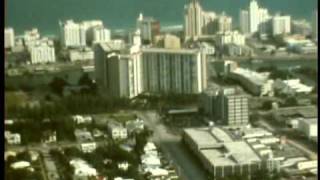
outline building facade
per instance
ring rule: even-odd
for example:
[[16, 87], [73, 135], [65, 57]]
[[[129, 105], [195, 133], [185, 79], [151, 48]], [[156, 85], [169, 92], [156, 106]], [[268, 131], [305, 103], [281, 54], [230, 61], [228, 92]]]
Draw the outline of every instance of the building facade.
[[4, 45], [6, 49], [9, 48], [13, 48], [15, 45], [15, 38], [14, 29], [12, 28], [5, 28], [4, 43], [6, 44]]
[[203, 19], [203, 11], [198, 0], [190, 0], [188, 4], [185, 7], [185, 22], [184, 26], [185, 32], [185, 36], [186, 40], [192, 38], [196, 38], [202, 35]]
[[157, 48], [147, 48], [142, 50], [142, 55], [141, 59], [142, 63], [142, 74], [143, 90], [148, 92], [161, 93], [174, 93], [191, 94], [198, 93], [202, 92], [207, 85], [207, 80], [206, 59], [201, 57], [201, 53], [197, 50], [193, 50], [181, 49], [177, 50]]
[[228, 32], [232, 30], [232, 18], [228, 16], [223, 12], [222, 15], [220, 15], [215, 19], [214, 24], [214, 32], [217, 33], [223, 33]]
[[[92, 39], [94, 35], [91, 34], [96, 32], [92, 30], [93, 28], [98, 27], [103, 27], [103, 25], [102, 21], [98, 20], [86, 21], [80, 22], [82, 23], [77, 23], [72, 20], [68, 20], [64, 23], [60, 22], [61, 39], [62, 43], [65, 47], [82, 47], [86, 46], [89, 42], [92, 42]], [[96, 35], [100, 35], [102, 33], [96, 33]], [[104, 31], [103, 34], [105, 33]]]
[[318, 37], [318, 12], [319, 11], [315, 10], [312, 16], [312, 31], [313, 39], [317, 41]]
[[272, 33], [273, 35], [277, 35], [290, 34], [291, 32], [291, 17], [289, 16], [283, 16], [277, 15], [273, 17], [272, 22]]
[[140, 14], [137, 20], [137, 29], [139, 29], [141, 34], [141, 39], [143, 43], [149, 44], [153, 42], [155, 36], [160, 34], [160, 25], [159, 21], [158, 21], [151, 17], [144, 17], [143, 14]]
[[37, 41], [35, 45], [33, 45], [30, 47], [31, 63], [34, 64], [51, 63], [56, 61], [55, 50], [53, 43], [51, 40], [43, 39], [41, 41]]

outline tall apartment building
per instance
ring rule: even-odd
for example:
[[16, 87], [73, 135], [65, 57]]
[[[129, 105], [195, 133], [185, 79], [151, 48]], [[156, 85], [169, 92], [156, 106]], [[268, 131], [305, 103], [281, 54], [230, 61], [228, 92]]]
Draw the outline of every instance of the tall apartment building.
[[94, 52], [95, 60], [95, 64], [96, 80], [100, 87], [100, 90], [112, 97], [126, 97], [131, 98], [137, 96], [141, 91], [141, 86], [138, 79], [141, 76], [137, 74], [139, 74], [141, 65], [138, 63], [142, 63], [136, 58], [132, 58], [129, 54], [125, 52], [121, 52], [122, 50], [114, 47], [111, 43], [100, 43], [95, 46], [95, 54]]
[[312, 28], [310, 24], [311, 23], [309, 23], [305, 20], [293, 20], [291, 24], [292, 27], [291, 28], [293, 34], [297, 34], [307, 36], [312, 34]]
[[317, 42], [318, 36], [318, 12], [319, 11], [315, 10], [312, 17], [312, 30], [313, 40], [314, 38]]
[[93, 28], [92, 29], [92, 41], [90, 41], [94, 44], [98, 43], [102, 43], [107, 42], [111, 40], [111, 33], [109, 29], [105, 28], [102, 26], [97, 26]]
[[240, 25], [240, 31], [245, 34], [248, 34], [249, 32], [249, 12], [246, 10], [240, 10], [240, 16], [239, 14], [240, 20], [239, 19]]
[[259, 32], [260, 34], [264, 34], [268, 32], [269, 28], [269, 24], [270, 18], [268, 10], [264, 8], [260, 8], [256, 0], [251, 0], [249, 6], [248, 10], [240, 10], [240, 20], [239, 18], [241, 32], [247, 34], [251, 34]]
[[53, 41], [46, 39], [41, 39], [43, 40], [38, 40], [34, 45], [30, 46], [30, 49], [31, 63], [34, 64], [50, 63], [55, 62], [56, 58], [55, 55], [55, 51], [53, 43]]
[[62, 23], [60, 21], [61, 40], [63, 45], [67, 47], [82, 47], [87, 45], [87, 43], [92, 41], [92, 32], [93, 34], [92, 28], [99, 26], [103, 26], [103, 25], [102, 21], [96, 20], [88, 21], [84, 21], [80, 23], [77, 23], [72, 20], [67, 20], [66, 22]]
[[198, 0], [189, 0], [189, 2], [185, 7], [185, 22], [184, 26], [185, 32], [185, 38], [188, 39], [192, 38], [196, 38], [202, 35], [203, 19], [203, 11]]
[[232, 18], [228, 16], [223, 12], [222, 15], [220, 15], [215, 19], [214, 24], [214, 32], [217, 33], [222, 33], [227, 32], [232, 30]]
[[24, 34], [23, 38], [24, 42], [24, 44], [28, 49], [29, 51], [30, 49], [30, 47], [36, 44], [40, 39], [40, 34], [37, 28], [34, 28], [29, 31], [25, 31]]
[[272, 18], [272, 34], [274, 35], [287, 34], [291, 33], [291, 17], [289, 16], [281, 16], [277, 14], [277, 15]]
[[15, 43], [15, 38], [14, 29], [12, 28], [5, 28], [4, 41], [5, 45], [4, 45], [6, 49], [9, 48], [10, 48], [14, 47]]
[[215, 121], [220, 124], [231, 126], [238, 126], [247, 125], [249, 120], [248, 100], [248, 96], [244, 94], [238, 89], [235, 87], [229, 87], [227, 88], [223, 88], [207, 89], [202, 95], [202, 100], [201, 102], [205, 113], [211, 118]]
[[158, 21], [151, 17], [144, 17], [143, 14], [140, 14], [137, 20], [137, 29], [139, 29], [141, 34], [141, 38], [142, 42], [144, 42], [148, 44], [153, 42], [155, 36], [160, 34], [160, 25], [159, 21]]
[[202, 14], [203, 18], [202, 29], [202, 33], [206, 35], [211, 35], [215, 33], [215, 24], [214, 24], [217, 17], [216, 13], [212, 12], [209, 12], [203, 11], [203, 16]]
[[207, 76], [206, 59], [202, 57], [200, 51], [193, 49], [177, 49], [147, 48], [141, 50], [142, 54], [141, 60], [142, 62], [142, 74], [143, 90], [148, 92], [157, 93], [178, 93], [189, 94], [200, 93], [206, 88], [207, 84]]

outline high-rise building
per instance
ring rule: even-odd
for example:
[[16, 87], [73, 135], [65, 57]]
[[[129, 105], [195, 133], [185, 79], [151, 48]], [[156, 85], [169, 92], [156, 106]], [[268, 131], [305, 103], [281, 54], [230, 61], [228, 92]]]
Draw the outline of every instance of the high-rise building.
[[246, 10], [240, 10], [240, 21], [239, 19], [240, 25], [240, 29], [242, 33], [247, 34], [249, 33], [249, 12]]
[[310, 23], [309, 23], [305, 20], [293, 20], [291, 26], [292, 24], [292, 33], [295, 34], [302, 35], [306, 36], [311, 35], [312, 29]]
[[46, 39], [41, 39], [43, 40], [38, 40], [34, 45], [30, 46], [30, 50], [31, 62], [33, 64], [37, 64], [50, 63], [55, 62], [56, 58], [55, 55], [55, 51], [53, 43], [53, 41]]
[[80, 36], [80, 29], [79, 24], [76, 24], [73, 20], [69, 20], [64, 23], [61, 23], [60, 21], [61, 35], [61, 41], [64, 46], [69, 47], [76, 47], [82, 46], [86, 45], [81, 43]]
[[214, 23], [217, 17], [216, 13], [212, 12], [207, 12], [203, 11], [203, 16], [202, 14], [203, 18], [202, 33], [206, 35], [211, 35], [215, 33], [214, 27]]
[[159, 21], [158, 21], [151, 17], [144, 17], [143, 14], [140, 14], [137, 20], [137, 29], [139, 29], [141, 34], [141, 38], [142, 42], [148, 44], [153, 42], [155, 36], [160, 34], [160, 25]]
[[24, 42], [24, 44], [28, 49], [29, 51], [30, 49], [30, 47], [36, 44], [40, 39], [40, 34], [37, 28], [34, 28], [29, 31], [25, 31], [24, 34], [23, 38]]
[[203, 11], [198, 0], [190, 0], [190, 1], [185, 7], [185, 22], [184, 26], [185, 32], [185, 39], [196, 38], [202, 35], [203, 19]]
[[222, 15], [220, 15], [215, 19], [214, 24], [214, 32], [217, 33], [224, 33], [232, 30], [232, 18], [228, 16], [223, 12]]
[[268, 10], [264, 8], [259, 8], [259, 6], [256, 0], [251, 0], [249, 4], [249, 6], [248, 10], [240, 10], [239, 18], [240, 26], [242, 33], [247, 34], [253, 34], [258, 32], [261, 34], [265, 34], [269, 32], [270, 23], [270, 16]]
[[97, 27], [93, 27], [92, 32], [93, 37], [92, 39], [92, 43], [94, 44], [98, 43], [102, 43], [107, 42], [111, 40], [111, 34], [109, 29], [105, 28], [102, 26], [95, 26]]
[[247, 125], [249, 120], [248, 101], [248, 96], [235, 87], [221, 88], [215, 87], [217, 88], [209, 89], [205, 90], [201, 97], [201, 102], [205, 113], [209, 118], [214, 119], [217, 123], [230, 126], [238, 126]]
[[15, 36], [13, 28], [5, 28], [5, 33], [4, 37], [5, 45], [6, 50], [7, 48], [11, 48], [14, 47], [15, 43]]
[[88, 21], [84, 21], [80, 23], [76, 23], [72, 20], [67, 20], [66, 22], [62, 23], [60, 21], [61, 38], [62, 44], [67, 47], [81, 47], [86, 46], [88, 42], [92, 41], [92, 37], [94, 36], [89, 34], [93, 32], [92, 28], [99, 26], [103, 26], [103, 25], [102, 21], [96, 20]]
[[258, 30], [259, 34], [268, 34], [270, 31], [270, 23], [269, 23], [271, 19], [271, 18], [267, 9], [263, 8], [259, 8], [259, 21]]
[[313, 17], [312, 20], [312, 31], [313, 39], [317, 41], [318, 37], [318, 12], [319, 11], [315, 10], [312, 17]]
[[142, 63], [142, 77], [143, 87], [144, 91], [155, 93], [173, 93], [192, 94], [201, 93], [207, 85], [207, 76], [206, 59], [202, 57], [200, 51], [193, 49], [174, 49], [152, 48], [146, 48], [142, 50], [142, 55], [141, 59]]
[[287, 34], [291, 33], [291, 17], [289, 16], [281, 16], [278, 14], [272, 18], [272, 34], [274, 35]]
[[258, 31], [259, 21], [259, 8], [258, 4], [256, 0], [252, 0], [250, 1], [249, 10], [249, 32], [252, 33], [256, 33]]
[[141, 91], [141, 87], [139, 78], [140, 76], [140, 67], [141, 67], [139, 59], [134, 58], [129, 54], [124, 54], [120, 52], [120, 49], [114, 48], [111, 44], [107, 43], [100, 43], [95, 46], [95, 64], [96, 80], [99, 85], [100, 90], [111, 97], [126, 97], [131, 98], [137, 96]]

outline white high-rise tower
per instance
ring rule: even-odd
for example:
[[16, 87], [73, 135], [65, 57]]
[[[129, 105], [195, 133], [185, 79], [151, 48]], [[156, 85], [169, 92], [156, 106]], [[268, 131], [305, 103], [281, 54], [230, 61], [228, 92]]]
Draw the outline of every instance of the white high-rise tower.
[[259, 21], [259, 11], [258, 2], [257, 4], [256, 0], [251, 0], [249, 7], [249, 31], [250, 33], [254, 33], [258, 31]]
[[195, 38], [201, 35], [202, 35], [203, 18], [203, 14], [202, 9], [198, 1], [199, 0], [190, 0], [189, 4], [185, 6], [185, 26], [184, 24], [185, 31], [185, 35], [186, 39], [193, 38]]

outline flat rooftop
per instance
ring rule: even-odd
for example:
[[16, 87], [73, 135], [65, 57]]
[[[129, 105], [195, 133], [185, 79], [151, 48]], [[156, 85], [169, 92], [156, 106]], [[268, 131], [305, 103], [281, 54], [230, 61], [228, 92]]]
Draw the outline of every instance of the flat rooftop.
[[258, 155], [254, 152], [246, 142], [242, 141], [235, 141], [237, 142], [232, 142], [224, 143], [224, 147], [219, 149], [211, 149], [201, 150], [202, 156], [209, 162], [214, 166], [224, 166], [237, 165], [250, 164], [254, 162], [260, 162], [261, 160]]

